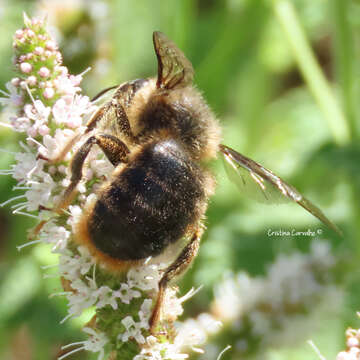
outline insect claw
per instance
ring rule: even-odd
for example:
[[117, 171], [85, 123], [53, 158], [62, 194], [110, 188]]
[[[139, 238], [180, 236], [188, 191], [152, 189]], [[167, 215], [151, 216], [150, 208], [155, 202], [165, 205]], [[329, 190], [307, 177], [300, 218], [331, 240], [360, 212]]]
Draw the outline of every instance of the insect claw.
[[43, 155], [39, 153], [36, 158], [36, 160], [43, 159], [41, 160], [46, 160], [44, 161], [50, 162], [50, 159], [47, 157], [46, 157]]

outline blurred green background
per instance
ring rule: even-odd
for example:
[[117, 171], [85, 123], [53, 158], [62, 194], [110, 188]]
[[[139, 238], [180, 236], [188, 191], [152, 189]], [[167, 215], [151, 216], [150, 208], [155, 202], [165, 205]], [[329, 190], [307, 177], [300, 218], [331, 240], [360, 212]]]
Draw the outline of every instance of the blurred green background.
[[[335, 315], [322, 318], [321, 327], [303, 335], [296, 346], [285, 344], [275, 349], [261, 349], [254, 355], [271, 358], [313, 359], [317, 356], [304, 340], [313, 339], [329, 360], [344, 348], [344, 330], [349, 326], [360, 327], [355, 312], [359, 309], [360, 274], [358, 268], [360, 254], [359, 231], [360, 219], [359, 74], [360, 2], [347, 0], [297, 0], [291, 1], [313, 55], [330, 85], [334, 95], [326, 98], [322, 108], [320, 98], [325, 92], [314, 73], [300, 41], [296, 36], [296, 23], [281, 5], [289, 2], [264, 0], [218, 0], [58, 1], [0, 0], [0, 87], [5, 90], [5, 83], [12, 78], [12, 37], [15, 30], [22, 27], [22, 11], [32, 16], [45, 13], [71, 73], [80, 73], [91, 65], [92, 71], [87, 74], [83, 83], [85, 93], [91, 97], [103, 88], [131, 79], [152, 76], [157, 68], [151, 37], [154, 30], [165, 32], [184, 52], [193, 64], [196, 74], [195, 82], [219, 118], [223, 128], [224, 143], [260, 162], [287, 180], [321, 208], [344, 231], [344, 237], [340, 238], [295, 204], [269, 206], [255, 203], [242, 194], [228, 181], [220, 161], [211, 165], [217, 175], [218, 187], [208, 210], [207, 227], [200, 254], [192, 268], [181, 281], [182, 292], [203, 283], [204, 289], [185, 305], [186, 316], [191, 316], [207, 310], [213, 296], [213, 287], [228, 269], [234, 272], [243, 270], [254, 276], [265, 274], [267, 266], [280, 254], [297, 250], [308, 252], [311, 237], [267, 236], [268, 229], [290, 231], [323, 230], [322, 238], [328, 240], [342, 263], [335, 275], [339, 278], [345, 295], [343, 307]], [[60, 346], [84, 338], [80, 330], [83, 320], [79, 318], [60, 326], [59, 322], [66, 314], [66, 301], [60, 297], [49, 299], [49, 294], [61, 290], [58, 278], [44, 278], [40, 267], [54, 263], [56, 259], [46, 246], [29, 247], [18, 253], [15, 247], [26, 241], [26, 231], [35, 224], [28, 218], [12, 215], [10, 205], [0, 208], [0, 359], [33, 360], [55, 359]], [[17, 151], [19, 137], [5, 128], [0, 128], [0, 148]], [[12, 196], [11, 190], [15, 183], [10, 177], [2, 176], [0, 180], [0, 203]], [[0, 152], [0, 169], [8, 169], [13, 161], [12, 154]], [[310, 71], [310, 83], [304, 80], [300, 70], [301, 65], [305, 72]], [[74, 354], [71, 359], [93, 358], [86, 353]], [[334, 103], [340, 107], [340, 116], [331, 110]], [[231, 343], [234, 339], [224, 339], [224, 345]], [[333, 126], [329, 126], [329, 118], [334, 120]]]

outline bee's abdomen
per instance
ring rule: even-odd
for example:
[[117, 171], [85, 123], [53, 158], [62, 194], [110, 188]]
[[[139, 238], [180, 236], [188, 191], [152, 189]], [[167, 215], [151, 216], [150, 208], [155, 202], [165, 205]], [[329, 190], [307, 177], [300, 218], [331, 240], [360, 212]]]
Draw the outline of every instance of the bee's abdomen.
[[191, 225], [198, 221], [202, 214], [206, 197], [203, 190], [201, 169], [190, 160], [186, 154], [174, 140], [165, 140], [160, 142], [150, 144], [141, 151], [131, 163], [123, 168], [100, 194], [89, 217], [88, 230], [91, 240], [98, 250], [115, 259], [124, 260], [137, 260], [160, 254], [165, 247], [183, 237]]

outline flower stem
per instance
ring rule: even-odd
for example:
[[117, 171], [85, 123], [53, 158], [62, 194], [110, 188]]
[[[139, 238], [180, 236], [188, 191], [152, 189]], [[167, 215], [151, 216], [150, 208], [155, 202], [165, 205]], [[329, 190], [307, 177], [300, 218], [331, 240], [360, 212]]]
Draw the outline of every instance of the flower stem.
[[352, 135], [356, 133], [356, 90], [358, 90], [357, 83], [357, 77], [354, 73], [354, 65], [356, 61], [353, 43], [353, 35], [351, 29], [351, 25], [348, 18], [349, 4], [348, 0], [330, 0], [330, 6], [334, 29], [333, 30], [334, 42], [335, 68], [337, 78], [341, 87], [341, 96], [345, 115], [349, 122]]
[[349, 142], [350, 138], [350, 131], [349, 126], [339, 106], [331, 88], [324, 75], [315, 57], [308, 41], [299, 21], [296, 11], [292, 3], [288, 0], [273, 0], [273, 9], [282, 27], [293, 52], [295, 58], [307, 84], [315, 99], [323, 113], [335, 142], [339, 145], [343, 145]]

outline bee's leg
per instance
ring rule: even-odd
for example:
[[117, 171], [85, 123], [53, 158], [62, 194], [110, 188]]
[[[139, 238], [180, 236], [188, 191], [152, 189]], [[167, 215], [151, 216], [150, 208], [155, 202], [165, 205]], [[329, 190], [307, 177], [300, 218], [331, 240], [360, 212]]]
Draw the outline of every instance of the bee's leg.
[[77, 133], [79, 134], [74, 135], [65, 145], [64, 147], [58, 155], [54, 158], [48, 158], [40, 154], [38, 155], [38, 159], [42, 159], [47, 161], [47, 162], [51, 164], [55, 164], [60, 162], [63, 161], [63, 160], [67, 154], [75, 144], [81, 138], [82, 134]]
[[125, 111], [123, 107], [116, 97], [114, 96], [111, 101], [108, 102], [98, 109], [95, 113], [90, 119], [86, 125], [85, 133], [89, 132], [95, 128], [98, 122], [102, 121], [104, 118], [104, 121], [110, 121], [109, 127], [116, 127], [116, 130], [122, 134], [132, 142], [136, 142], [135, 137], [131, 130], [129, 120]]
[[[129, 140], [134, 143], [137, 143], [137, 138], [133, 133], [131, 129], [129, 120], [127, 116], [126, 110], [131, 104], [136, 92], [140, 89], [147, 83], [148, 79], [138, 79], [133, 81], [125, 83], [119, 86], [111, 100], [102, 106], [90, 119], [86, 125], [86, 132], [88, 132], [95, 128], [98, 122], [102, 120], [113, 122], [112, 118], [115, 119], [113, 124], [107, 124], [110, 126], [115, 126], [119, 132], [123, 134]], [[114, 87], [109, 88], [104, 90], [95, 97], [96, 98]]]
[[[120, 162], [127, 162], [127, 156], [130, 152], [130, 151], [123, 141], [121, 141], [118, 137], [108, 134], [101, 134], [90, 137], [90, 139], [93, 137], [92, 144], [97, 144], [101, 149], [112, 164], [115, 168]], [[90, 141], [88, 139], [86, 143]]]
[[[145, 81], [146, 80], [140, 79], [135, 81], [126, 83], [120, 86], [115, 93], [111, 100], [98, 109], [98, 110], [91, 118], [86, 125], [86, 133], [94, 129], [98, 122], [104, 119], [106, 122], [106, 119], [115, 119], [113, 124], [109, 124], [112, 126], [116, 126], [117, 130], [128, 138], [131, 142], [136, 142], [136, 138], [131, 130], [130, 123], [125, 110], [126, 107], [130, 106], [132, 100], [135, 94]], [[112, 88], [108, 88], [101, 92], [101, 95]]]
[[88, 133], [96, 127], [97, 123], [104, 119], [112, 119], [108, 121], [114, 122], [108, 125], [112, 127], [115, 126], [117, 131], [122, 134], [132, 142], [136, 142], [135, 137], [131, 130], [129, 120], [123, 106], [118, 98], [114, 96], [112, 100], [100, 107], [96, 112], [91, 118], [86, 125], [86, 129], [85, 133]]
[[[112, 108], [110, 101], [99, 108], [92, 116], [87, 123], [86, 126], [85, 134], [91, 131], [96, 125], [98, 121], [100, 121], [103, 117], [108, 115], [111, 116], [111, 112]], [[50, 159], [45, 157], [40, 154], [39, 153], [38, 158], [46, 160], [50, 163], [55, 164], [62, 161], [68, 153], [76, 143], [81, 138], [83, 134], [78, 133], [66, 143], [64, 147], [58, 155], [54, 158]], [[101, 92], [96, 96], [101, 96], [102, 94]], [[106, 92], [107, 88], [102, 92]]]
[[73, 198], [75, 188], [76, 188], [82, 177], [82, 170], [84, 162], [91, 149], [94, 144], [97, 144], [102, 150], [111, 163], [116, 167], [121, 162], [127, 162], [127, 156], [130, 152], [128, 148], [121, 140], [114, 136], [106, 134], [99, 134], [88, 138], [88, 139], [75, 154], [71, 163], [71, 182], [64, 194], [62, 199], [55, 209], [58, 212], [67, 207]]
[[159, 290], [156, 303], [149, 321], [150, 328], [150, 332], [154, 333], [157, 325], [160, 319], [161, 311], [162, 304], [164, 300], [166, 288], [168, 283], [175, 277], [179, 275], [185, 271], [191, 263], [197, 254], [199, 248], [201, 236], [203, 231], [200, 226], [193, 235], [191, 240], [182, 251], [178, 257], [166, 270], [159, 283]]
[[113, 101], [115, 109], [116, 117], [116, 123], [117, 127], [121, 132], [123, 134], [133, 143], [137, 142], [136, 138], [131, 129], [128, 117], [125, 111], [123, 106], [114, 98]]
[[112, 115], [111, 110], [112, 112], [112, 105], [111, 101], [108, 101], [99, 108], [91, 117], [86, 124], [86, 128], [85, 133], [87, 133], [94, 129], [99, 121], [100, 121], [107, 116], [111, 116]]
[[48, 221], [49, 220], [42, 220], [41, 222], [37, 224], [35, 228], [30, 229], [28, 233], [27, 238], [30, 241], [32, 241], [37, 238], [37, 237], [44, 226]]
[[[131, 131], [128, 118], [121, 104], [118, 103], [116, 99], [113, 98], [112, 100], [106, 103], [97, 110], [92, 116], [87, 123], [86, 126], [85, 134], [89, 133], [92, 130], [96, 127], [97, 123], [104, 119], [117, 119], [113, 121], [115, 121], [118, 130], [134, 143], [135, 141], [135, 137]], [[66, 155], [80, 138], [84, 134], [77, 134], [67, 143], [56, 158], [49, 159], [41, 155], [37, 157], [46, 160], [50, 163], [57, 163], [63, 160]]]

